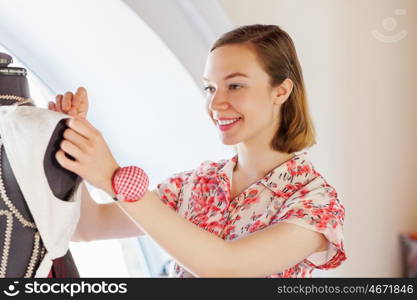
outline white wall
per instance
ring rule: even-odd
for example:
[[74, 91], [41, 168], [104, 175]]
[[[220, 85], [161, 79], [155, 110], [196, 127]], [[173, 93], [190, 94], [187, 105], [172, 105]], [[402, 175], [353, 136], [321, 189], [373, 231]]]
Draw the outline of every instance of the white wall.
[[[369, 0], [365, 1], [353, 0], [264, 0], [260, 1], [238, 0], [220, 0], [221, 4], [236, 26], [253, 23], [278, 24], [294, 38], [304, 72], [312, 112], [319, 136], [318, 143], [310, 152], [318, 170], [337, 188], [340, 198], [346, 207], [345, 232], [345, 243], [348, 259], [341, 267], [333, 271], [314, 273], [320, 276], [369, 277], [401, 277], [401, 264], [398, 234], [417, 230], [417, 197], [414, 191], [417, 181], [416, 135], [417, 123], [414, 116], [417, 111], [417, 33], [417, 0]], [[375, 28], [381, 33], [392, 36], [406, 29], [407, 35], [395, 43], [386, 43], [375, 38], [372, 33]], [[405, 15], [395, 15], [395, 9], [405, 9]]]

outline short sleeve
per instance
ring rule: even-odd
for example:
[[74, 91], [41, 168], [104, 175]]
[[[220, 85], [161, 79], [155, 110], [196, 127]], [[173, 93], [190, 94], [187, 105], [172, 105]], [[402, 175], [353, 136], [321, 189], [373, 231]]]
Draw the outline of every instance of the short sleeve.
[[173, 174], [172, 176], [166, 179], [157, 185], [156, 190], [162, 202], [164, 203], [176, 211], [178, 210], [178, 204], [180, 195], [184, 185], [192, 173], [192, 171], [184, 171], [186, 172], [181, 172]]
[[343, 227], [345, 212], [345, 208], [338, 198], [336, 190], [331, 186], [321, 177], [316, 177], [286, 200], [274, 218], [271, 224], [282, 222], [292, 223], [303, 227], [307, 229], [321, 233], [326, 237], [329, 242], [327, 250], [313, 253], [306, 259], [306, 263], [315, 268], [320, 269], [328, 269], [335, 268], [347, 259], [343, 244]]

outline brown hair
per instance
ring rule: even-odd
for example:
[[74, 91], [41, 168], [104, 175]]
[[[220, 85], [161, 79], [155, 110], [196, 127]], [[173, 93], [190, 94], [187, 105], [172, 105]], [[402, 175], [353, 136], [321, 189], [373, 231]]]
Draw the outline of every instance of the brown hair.
[[261, 65], [270, 78], [270, 86], [273, 87], [281, 83], [287, 78], [291, 79], [293, 83], [293, 89], [289, 97], [281, 106], [280, 119], [280, 125], [271, 142], [271, 146], [274, 150], [287, 153], [296, 152], [315, 144], [315, 130], [308, 109], [307, 100], [301, 68], [293, 42], [289, 35], [279, 27], [275, 25], [266, 25], [257, 24], [239, 27], [222, 35], [214, 44], [210, 50], [210, 52], [219, 47], [232, 44], [242, 44], [249, 47], [256, 55]]

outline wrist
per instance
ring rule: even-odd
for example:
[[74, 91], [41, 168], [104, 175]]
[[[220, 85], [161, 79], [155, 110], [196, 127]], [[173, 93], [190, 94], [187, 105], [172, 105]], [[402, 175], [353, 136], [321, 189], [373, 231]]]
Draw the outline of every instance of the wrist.
[[116, 194], [113, 187], [113, 179], [116, 173], [121, 167], [118, 165], [116, 165], [113, 169], [112, 174], [111, 172], [110, 180], [106, 180], [106, 182], [103, 189], [111, 198], [115, 198], [116, 196]]

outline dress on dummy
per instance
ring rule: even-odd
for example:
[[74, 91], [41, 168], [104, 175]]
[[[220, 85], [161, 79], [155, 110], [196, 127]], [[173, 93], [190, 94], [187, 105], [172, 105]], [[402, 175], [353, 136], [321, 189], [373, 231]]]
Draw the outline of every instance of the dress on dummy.
[[59, 149], [63, 133], [66, 128], [65, 120], [70, 116], [36, 107], [30, 98], [25, 68], [7, 67], [13, 61], [9, 55], [0, 52], [0, 245], [0, 277], [54, 277], [58, 278], [79, 277], [77, 268], [68, 247], [69, 242], [79, 220], [80, 209], [81, 177], [61, 167], [55, 159], [55, 154]]

